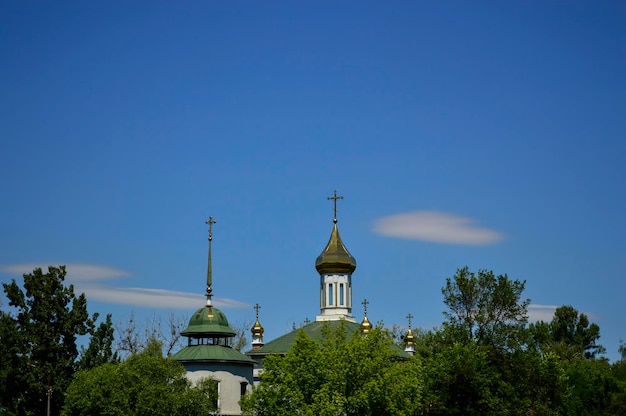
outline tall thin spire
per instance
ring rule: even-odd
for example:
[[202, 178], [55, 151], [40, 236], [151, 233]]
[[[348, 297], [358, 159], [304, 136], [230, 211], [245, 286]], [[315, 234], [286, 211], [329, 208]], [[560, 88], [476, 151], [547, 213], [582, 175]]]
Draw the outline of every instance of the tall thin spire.
[[212, 290], [212, 240], [213, 236], [212, 231], [212, 227], [216, 222], [211, 215], [208, 220], [204, 223], [209, 225], [208, 238], [208, 255], [207, 278], [207, 289], [206, 287], [207, 306], [211, 306]]
[[337, 192], [335, 189], [333, 192], [333, 196], [329, 197], [327, 197], [327, 200], [333, 200], [334, 204], [334, 217], [333, 221], [336, 225], [337, 221], [337, 200], [340, 199], [344, 199], [344, 197], [342, 196], [337, 196]]

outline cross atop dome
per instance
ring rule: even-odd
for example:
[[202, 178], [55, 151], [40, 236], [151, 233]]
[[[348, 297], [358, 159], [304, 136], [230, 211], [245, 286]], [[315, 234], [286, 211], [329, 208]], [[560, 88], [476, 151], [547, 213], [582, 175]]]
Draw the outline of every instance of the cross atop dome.
[[333, 196], [329, 197], [327, 197], [327, 200], [333, 200], [334, 206], [334, 217], [333, 222], [336, 223], [337, 223], [337, 200], [340, 199], [344, 199], [344, 197], [342, 196], [337, 196], [337, 192], [335, 189], [333, 192]]

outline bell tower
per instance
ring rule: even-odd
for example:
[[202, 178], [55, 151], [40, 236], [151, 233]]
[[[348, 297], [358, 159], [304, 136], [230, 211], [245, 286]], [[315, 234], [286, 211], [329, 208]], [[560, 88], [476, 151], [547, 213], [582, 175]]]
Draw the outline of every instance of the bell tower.
[[350, 322], [356, 322], [352, 313], [352, 274], [356, 268], [356, 260], [348, 251], [341, 239], [337, 224], [337, 200], [343, 199], [343, 195], [338, 197], [335, 189], [333, 196], [326, 198], [334, 201], [334, 212], [333, 227], [330, 238], [325, 248], [316, 260], [315, 266], [320, 276], [320, 315], [316, 316], [316, 321], [327, 321], [343, 319]]

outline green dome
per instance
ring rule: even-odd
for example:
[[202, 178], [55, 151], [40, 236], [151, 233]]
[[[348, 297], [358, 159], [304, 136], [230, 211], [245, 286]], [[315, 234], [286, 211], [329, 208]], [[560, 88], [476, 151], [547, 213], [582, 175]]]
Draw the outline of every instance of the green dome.
[[321, 274], [344, 273], [351, 274], [356, 268], [356, 260], [347, 250], [340, 237], [337, 225], [335, 222], [328, 244], [321, 254], [317, 258], [315, 264], [317, 271]]
[[198, 309], [192, 316], [186, 329], [180, 333], [181, 335], [194, 337], [195, 336], [204, 336], [208, 337], [212, 336], [219, 337], [234, 337], [236, 334], [234, 330], [230, 327], [227, 319], [223, 312], [212, 306], [205, 306], [205, 307]]

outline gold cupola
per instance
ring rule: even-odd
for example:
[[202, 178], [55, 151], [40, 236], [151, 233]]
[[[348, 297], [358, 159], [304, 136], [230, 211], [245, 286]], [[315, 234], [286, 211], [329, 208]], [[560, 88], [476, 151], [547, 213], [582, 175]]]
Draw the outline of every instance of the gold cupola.
[[343, 196], [337, 196], [337, 191], [335, 190], [333, 196], [326, 199], [334, 201], [334, 210], [333, 229], [328, 243], [323, 251], [316, 259], [315, 266], [320, 275], [329, 274], [352, 274], [356, 268], [356, 260], [348, 251], [341, 239], [337, 225], [337, 200], [343, 199]]
[[352, 274], [356, 268], [356, 259], [350, 254], [342, 241], [338, 230], [336, 217], [335, 219], [332, 232], [328, 243], [323, 251], [317, 258], [315, 264], [316, 270], [321, 274]]
[[257, 319], [251, 330], [253, 337], [262, 337], [264, 332], [264, 329]]

